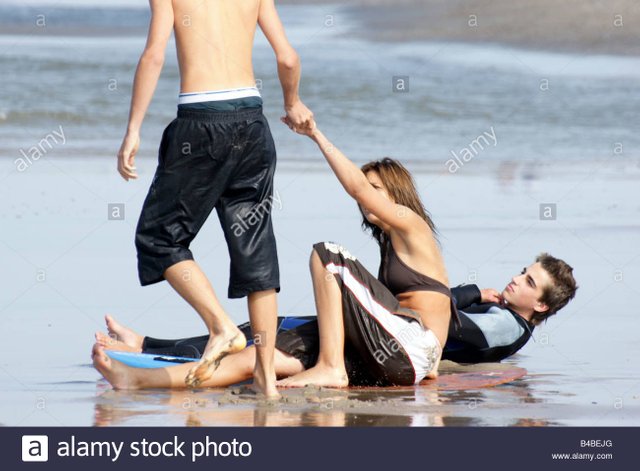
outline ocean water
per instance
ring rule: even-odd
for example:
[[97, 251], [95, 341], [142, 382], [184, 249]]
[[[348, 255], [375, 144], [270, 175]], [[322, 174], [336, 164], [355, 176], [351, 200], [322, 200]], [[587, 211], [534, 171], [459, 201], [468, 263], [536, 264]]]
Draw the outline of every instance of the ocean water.
[[[384, 44], [361, 40], [357, 33], [366, 27], [360, 23], [356, 10], [334, 5], [310, 6], [279, 6], [290, 39], [301, 55], [303, 74], [301, 97], [314, 111], [318, 124], [358, 161], [389, 154], [406, 161], [445, 161], [493, 127], [498, 143], [485, 153], [486, 159], [581, 160], [610, 156], [616, 143], [624, 143], [626, 151], [638, 157], [638, 138], [633, 123], [638, 119], [640, 59], [631, 57], [603, 57], [516, 50], [508, 47], [419, 42]], [[145, 8], [57, 6], [52, 6], [0, 6], [0, 68], [5, 79], [0, 94], [0, 156], [13, 157], [61, 126], [67, 131], [66, 154], [92, 158], [115, 155], [126, 123], [134, 70], [144, 43], [148, 12]], [[282, 113], [282, 101], [273, 54], [261, 33], [256, 33], [255, 69], [282, 160], [306, 160], [314, 148], [288, 131], [277, 119]], [[162, 129], [175, 115], [178, 75], [174, 46], [169, 44], [164, 69], [143, 130], [142, 156], [154, 156]], [[394, 77], [405, 77], [405, 92], [394, 91]], [[45, 15], [47, 27], [33, 26], [38, 13]]]
[[[112, 392], [88, 363], [93, 331], [104, 328], [102, 318], [108, 311], [141, 333], [159, 337], [201, 334], [201, 321], [165, 282], [142, 289], [137, 282], [133, 237], [136, 221], [154, 170], [159, 135], [175, 113], [178, 74], [172, 47], [144, 127], [138, 181], [125, 184], [115, 172], [115, 157], [125, 125], [134, 69], [145, 39], [146, 2], [51, 2], [0, 3], [0, 179], [0, 285], [0, 327], [4, 337], [0, 345], [0, 425], [638, 425], [640, 421], [640, 372], [636, 304], [640, 279], [640, 159], [637, 134], [640, 64], [637, 58], [524, 51], [501, 46], [417, 42], [384, 43], [362, 40], [358, 33], [364, 27], [355, 11], [336, 5], [278, 7], [303, 64], [302, 96], [329, 137], [357, 162], [389, 154], [407, 162], [439, 229], [451, 284], [470, 282], [500, 289], [542, 250], [565, 259], [574, 267], [580, 288], [574, 301], [535, 333], [534, 340], [508, 361], [530, 371], [525, 380], [499, 388], [463, 392], [345, 393], [361, 402], [357, 407], [329, 409], [310, 404], [266, 410], [254, 404], [222, 405], [219, 392]], [[378, 259], [375, 244], [360, 230], [357, 212], [312, 145], [277, 122], [282, 102], [272, 53], [259, 32], [256, 37], [255, 66], [280, 158], [275, 186], [283, 205], [274, 211], [283, 287], [279, 300], [280, 314], [311, 314], [314, 308], [307, 263], [311, 243], [330, 239], [344, 244], [375, 273]], [[215, 216], [208, 221], [191, 248], [221, 294], [227, 287], [228, 255]], [[244, 301], [225, 301], [225, 307], [237, 323], [248, 319]], [[21, 169], [16, 160], [37, 150], [46, 136], [60, 137]], [[109, 203], [124, 204], [124, 221], [107, 220]], [[540, 219], [540, 205], [556, 204], [557, 219]], [[408, 77], [409, 92], [393, 92], [393, 77]], [[47, 31], [33, 30], [36, 15], [46, 14]]]

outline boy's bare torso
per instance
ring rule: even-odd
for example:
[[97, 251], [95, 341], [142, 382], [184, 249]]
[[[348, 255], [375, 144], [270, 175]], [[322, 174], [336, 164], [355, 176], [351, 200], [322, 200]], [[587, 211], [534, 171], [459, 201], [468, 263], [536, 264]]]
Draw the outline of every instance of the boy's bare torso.
[[255, 81], [252, 64], [252, 51], [260, 4], [260, 0], [172, 0], [174, 15], [174, 29], [181, 80], [180, 89], [181, 93], [255, 86]]

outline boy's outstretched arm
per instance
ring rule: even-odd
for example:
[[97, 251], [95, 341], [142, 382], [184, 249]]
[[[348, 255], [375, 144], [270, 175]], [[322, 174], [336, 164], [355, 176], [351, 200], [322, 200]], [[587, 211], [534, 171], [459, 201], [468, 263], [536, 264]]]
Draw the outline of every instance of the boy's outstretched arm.
[[295, 128], [311, 127], [313, 120], [313, 114], [300, 100], [298, 92], [301, 67], [298, 55], [287, 39], [284, 29], [274, 4], [274, 0], [261, 0], [258, 21], [260, 27], [275, 53], [278, 66], [278, 73], [283, 92], [284, 106], [288, 120]]
[[118, 171], [125, 180], [136, 179], [137, 175], [134, 160], [140, 141], [140, 129], [145, 115], [154, 93], [164, 62], [166, 46], [173, 29], [174, 18], [171, 0], [150, 0], [151, 18], [146, 46], [139, 60], [134, 79], [132, 96], [127, 130], [118, 154]]

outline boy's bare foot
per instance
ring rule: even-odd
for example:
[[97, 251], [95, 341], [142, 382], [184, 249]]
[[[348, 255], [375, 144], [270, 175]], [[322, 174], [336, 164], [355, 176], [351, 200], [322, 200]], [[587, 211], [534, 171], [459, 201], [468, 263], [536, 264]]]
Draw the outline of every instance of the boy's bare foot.
[[125, 389], [129, 390], [138, 388], [136, 384], [134, 376], [130, 374], [130, 368], [119, 362], [108, 357], [103, 348], [100, 344], [96, 343], [93, 348], [92, 353], [93, 365], [112, 386], [115, 389]]
[[343, 368], [333, 368], [319, 364], [314, 367], [292, 376], [276, 382], [277, 386], [286, 388], [293, 387], [304, 387], [310, 385], [329, 387], [335, 387], [340, 388], [348, 386], [349, 382], [346, 370]]
[[117, 322], [110, 314], [105, 315], [105, 320], [109, 334], [113, 338], [122, 342], [128, 346], [137, 349], [136, 351], [141, 351], [144, 339], [144, 337]]
[[262, 372], [260, 368], [254, 368], [253, 375], [254, 379], [252, 384], [246, 387], [251, 388], [255, 393], [260, 395], [269, 400], [277, 400], [281, 398], [281, 396], [276, 387], [275, 380], [276, 376], [274, 370], [269, 382], [266, 375]]
[[281, 397], [278, 393], [276, 396], [268, 396], [264, 394], [261, 390], [256, 389], [255, 385], [245, 385], [228, 390], [230, 395], [261, 402], [265, 404], [275, 405], [280, 401]]
[[244, 349], [246, 345], [246, 339], [243, 333], [235, 327], [235, 331], [228, 333], [222, 333], [215, 335], [211, 335], [201, 359], [199, 363], [192, 368], [188, 373], [185, 379], [185, 384], [189, 387], [197, 387], [212, 376], [219, 365], [221, 360], [226, 356], [240, 351]]
[[95, 335], [96, 343], [105, 349], [110, 350], [139, 353], [143, 352], [141, 348], [137, 348], [131, 347], [123, 342], [114, 338], [113, 337], [101, 332], [96, 332]]

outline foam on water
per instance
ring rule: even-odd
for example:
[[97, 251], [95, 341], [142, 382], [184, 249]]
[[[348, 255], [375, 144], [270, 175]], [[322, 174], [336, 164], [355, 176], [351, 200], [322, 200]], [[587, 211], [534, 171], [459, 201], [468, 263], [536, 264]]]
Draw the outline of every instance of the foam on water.
[[504, 71], [515, 72], [538, 77], [574, 77], [608, 79], [613, 78], [640, 78], [640, 58], [624, 56], [559, 53], [526, 50], [500, 45], [478, 45], [469, 43], [423, 42], [405, 42], [388, 47], [387, 51], [392, 54], [405, 57], [410, 61], [418, 55], [427, 58], [430, 63], [451, 63], [465, 68], [482, 69], [493, 67]]

